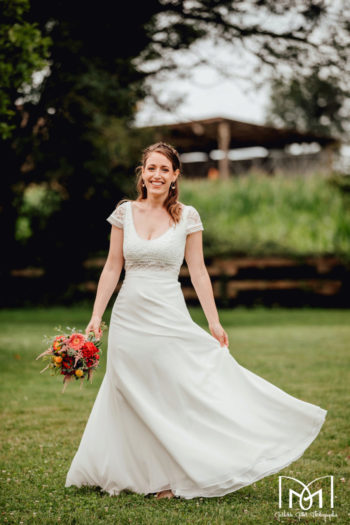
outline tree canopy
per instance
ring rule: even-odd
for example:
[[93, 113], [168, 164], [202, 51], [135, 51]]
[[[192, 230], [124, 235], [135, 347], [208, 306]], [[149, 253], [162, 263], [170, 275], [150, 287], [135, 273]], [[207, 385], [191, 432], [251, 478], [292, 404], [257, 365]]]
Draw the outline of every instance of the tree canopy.
[[324, 78], [320, 77], [320, 71], [317, 69], [305, 77], [295, 76], [288, 80], [276, 78], [271, 82], [270, 93], [270, 100], [266, 111], [267, 115], [266, 124], [296, 128], [301, 131], [312, 131], [319, 134], [330, 135], [343, 139], [348, 138], [350, 129], [348, 124], [350, 111], [349, 105], [350, 97], [350, 90], [341, 88], [339, 78], [335, 76]]
[[32, 77], [33, 73], [44, 68], [48, 63], [49, 49], [51, 38], [42, 34], [36, 22], [30, 22], [25, 19], [30, 7], [29, 0], [1, 0], [0, 5], [2, 18], [0, 26], [0, 76], [1, 80], [0, 95], [0, 137], [7, 139], [16, 128], [15, 119], [16, 110], [14, 104], [19, 95], [23, 95], [32, 89]]

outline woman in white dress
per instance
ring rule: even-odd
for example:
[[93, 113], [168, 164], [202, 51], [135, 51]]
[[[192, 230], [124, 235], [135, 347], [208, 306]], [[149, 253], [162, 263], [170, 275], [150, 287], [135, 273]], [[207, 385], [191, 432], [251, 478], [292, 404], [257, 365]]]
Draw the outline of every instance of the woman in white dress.
[[[138, 171], [136, 202], [124, 199], [106, 219], [112, 225], [109, 253], [99, 281], [92, 317], [86, 329], [98, 334], [103, 313], [115, 289], [124, 265], [125, 277], [113, 306], [109, 327], [106, 371], [77, 450], [67, 474], [65, 486], [97, 486], [111, 495], [118, 495], [122, 489], [145, 495], [156, 493], [158, 498], [175, 496], [185, 498], [222, 496], [279, 471], [300, 458], [319, 433], [327, 413], [325, 409], [294, 397], [240, 365], [230, 353], [228, 336], [220, 323], [210, 279], [203, 259], [202, 240], [203, 223], [195, 207], [178, 202], [178, 180], [182, 170], [179, 155], [170, 145], [160, 142], [145, 149]], [[208, 322], [209, 333], [192, 320], [186, 305], [178, 276], [185, 256], [192, 282]]]

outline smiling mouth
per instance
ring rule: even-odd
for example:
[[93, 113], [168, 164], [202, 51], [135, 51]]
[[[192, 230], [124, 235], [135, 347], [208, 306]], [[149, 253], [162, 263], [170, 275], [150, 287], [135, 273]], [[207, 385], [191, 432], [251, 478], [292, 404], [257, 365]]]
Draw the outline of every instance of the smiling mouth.
[[152, 181], [150, 182], [153, 186], [158, 187], [164, 184], [163, 182], [159, 181]]

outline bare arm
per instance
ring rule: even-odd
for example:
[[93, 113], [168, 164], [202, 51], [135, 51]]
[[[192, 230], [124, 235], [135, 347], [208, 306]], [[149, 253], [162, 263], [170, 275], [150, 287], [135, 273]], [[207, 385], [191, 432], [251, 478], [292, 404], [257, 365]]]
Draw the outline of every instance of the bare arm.
[[187, 236], [185, 251], [185, 258], [190, 274], [192, 284], [195, 290], [208, 322], [209, 328], [213, 336], [220, 341], [221, 346], [229, 344], [227, 334], [221, 326], [218, 313], [215, 302], [211, 281], [204, 261], [202, 241], [202, 231], [198, 231], [192, 233]]
[[99, 280], [91, 319], [85, 330], [87, 334], [91, 330], [93, 330], [97, 337], [103, 314], [116, 287], [120, 277], [124, 262], [123, 251], [123, 237], [124, 233], [122, 228], [112, 225], [111, 230], [109, 252], [103, 269], [100, 276]]

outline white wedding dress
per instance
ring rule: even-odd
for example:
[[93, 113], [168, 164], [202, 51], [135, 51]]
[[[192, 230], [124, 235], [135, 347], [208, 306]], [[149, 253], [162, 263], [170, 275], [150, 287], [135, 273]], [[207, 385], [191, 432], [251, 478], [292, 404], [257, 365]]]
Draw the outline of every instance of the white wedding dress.
[[279, 471], [301, 457], [318, 434], [325, 420], [327, 410], [292, 396], [244, 367], [207, 331], [193, 321], [187, 308], [178, 277], [183, 260], [187, 234], [203, 229], [200, 216], [193, 206], [183, 205], [180, 222], [158, 237], [150, 240], [141, 238], [135, 228], [131, 201], [125, 201], [116, 208], [107, 219], [111, 224], [124, 229], [123, 251], [125, 262], [125, 276], [113, 307], [109, 327], [106, 371], [79, 445], [67, 475], [65, 486], [96, 486], [113, 496], [125, 489], [141, 495], [171, 489], [176, 496], [185, 498], [222, 496]]

